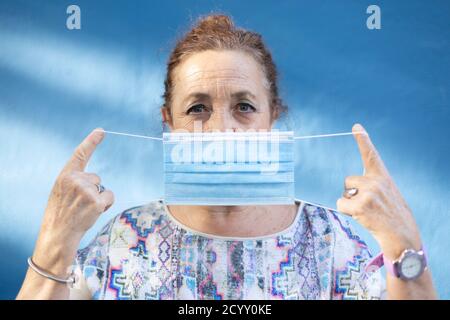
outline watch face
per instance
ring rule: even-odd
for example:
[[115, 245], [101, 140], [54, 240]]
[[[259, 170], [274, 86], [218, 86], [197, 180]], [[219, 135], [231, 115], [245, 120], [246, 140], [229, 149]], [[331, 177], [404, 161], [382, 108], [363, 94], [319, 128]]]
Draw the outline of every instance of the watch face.
[[402, 262], [400, 268], [400, 272], [403, 277], [408, 279], [412, 279], [416, 277], [421, 274], [422, 270], [422, 262], [419, 256], [415, 254], [413, 254], [405, 257]]

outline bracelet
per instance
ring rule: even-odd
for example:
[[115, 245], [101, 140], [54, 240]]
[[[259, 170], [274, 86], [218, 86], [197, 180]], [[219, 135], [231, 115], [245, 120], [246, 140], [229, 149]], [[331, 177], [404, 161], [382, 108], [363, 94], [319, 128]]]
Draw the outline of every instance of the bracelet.
[[69, 284], [67, 285], [73, 286], [76, 281], [76, 278], [73, 272], [70, 275], [67, 279], [60, 278], [52, 275], [39, 268], [38, 266], [34, 264], [31, 257], [30, 256], [27, 260], [29, 267], [33, 269], [35, 272], [44, 277], [60, 283]]

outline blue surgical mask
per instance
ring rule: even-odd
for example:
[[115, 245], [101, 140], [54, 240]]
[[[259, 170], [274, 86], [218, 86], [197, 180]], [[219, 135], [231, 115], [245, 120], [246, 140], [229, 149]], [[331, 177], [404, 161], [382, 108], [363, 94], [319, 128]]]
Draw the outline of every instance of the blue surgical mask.
[[[354, 136], [354, 132], [294, 136], [291, 131], [204, 133], [194, 127], [194, 132], [181, 133], [177, 132], [163, 133], [163, 137], [149, 136], [102, 130], [110, 134], [163, 142], [165, 201], [170, 204], [199, 205], [246, 205], [293, 204], [296, 199], [323, 207], [327, 203], [335, 203], [335, 199], [342, 194], [342, 182], [345, 177], [362, 170], [359, 153], [353, 139], [328, 139], [333, 137]], [[294, 187], [294, 172], [299, 183]], [[142, 202], [148, 199], [140, 199], [131, 202]], [[302, 198], [294, 197], [294, 192]]]
[[165, 203], [170, 204], [197, 205], [254, 205], [293, 204], [295, 200], [294, 191], [293, 131], [287, 131], [283, 132], [273, 131], [267, 132], [225, 132], [163, 133], [164, 162], [164, 183]]

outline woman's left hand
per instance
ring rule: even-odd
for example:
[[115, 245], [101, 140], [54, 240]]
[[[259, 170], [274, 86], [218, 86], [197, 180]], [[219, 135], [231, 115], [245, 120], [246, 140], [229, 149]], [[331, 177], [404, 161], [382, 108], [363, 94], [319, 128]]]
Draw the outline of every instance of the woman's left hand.
[[364, 128], [357, 123], [352, 129], [360, 151], [365, 171], [363, 176], [348, 176], [345, 181], [345, 188], [355, 188], [359, 191], [350, 198], [341, 197], [337, 202], [337, 209], [341, 212], [350, 215], [371, 233], [377, 241], [386, 257], [392, 261], [398, 259], [402, 252], [406, 249], [420, 250], [422, 246], [419, 231], [411, 211], [395, 184]]

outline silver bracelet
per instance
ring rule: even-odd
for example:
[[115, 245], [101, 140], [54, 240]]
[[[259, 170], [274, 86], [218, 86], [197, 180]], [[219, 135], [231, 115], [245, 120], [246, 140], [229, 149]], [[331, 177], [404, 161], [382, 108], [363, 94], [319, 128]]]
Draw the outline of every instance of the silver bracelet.
[[37, 266], [33, 262], [31, 257], [30, 256], [27, 260], [28, 264], [35, 272], [44, 277], [60, 283], [69, 284], [67, 285], [73, 286], [76, 281], [76, 278], [73, 272], [70, 275], [67, 279], [60, 278], [52, 275], [42, 270]]

